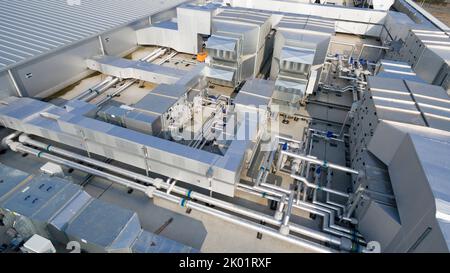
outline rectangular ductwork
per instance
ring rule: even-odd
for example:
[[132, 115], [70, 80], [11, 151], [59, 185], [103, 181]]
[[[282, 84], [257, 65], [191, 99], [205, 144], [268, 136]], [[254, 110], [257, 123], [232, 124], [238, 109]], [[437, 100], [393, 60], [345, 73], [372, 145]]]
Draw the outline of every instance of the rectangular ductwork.
[[[206, 49], [208, 53], [207, 63], [213, 72], [207, 77], [212, 81], [224, 85], [228, 85], [234, 87], [247, 78], [255, 78], [260, 72], [262, 66], [268, 57], [267, 51], [271, 51], [272, 46], [271, 41], [268, 37], [271, 29], [271, 15], [263, 12], [258, 12], [240, 9], [231, 9], [227, 8], [220, 12], [212, 18], [212, 34], [206, 43]], [[214, 70], [224, 70], [232, 73], [232, 77], [228, 76], [224, 77], [224, 73], [214, 72]]]
[[139, 219], [136, 213], [93, 198], [80, 187], [64, 179], [43, 175], [33, 176], [0, 164], [0, 176], [2, 180], [0, 187], [0, 212], [5, 215], [3, 220], [6, 226], [15, 228], [21, 238], [25, 240], [36, 234], [65, 245], [71, 240], [80, 243], [82, 250], [93, 253], [101, 252], [142, 253], [161, 252], [166, 253], [197, 252], [192, 248], [142, 229]]

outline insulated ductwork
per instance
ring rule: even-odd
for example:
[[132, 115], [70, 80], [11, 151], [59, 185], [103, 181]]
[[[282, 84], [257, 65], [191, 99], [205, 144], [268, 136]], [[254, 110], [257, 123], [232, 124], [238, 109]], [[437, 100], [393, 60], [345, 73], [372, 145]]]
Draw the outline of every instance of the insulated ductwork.
[[308, 95], [313, 93], [317, 86], [328, 49], [330, 43], [331, 37], [334, 33], [334, 21], [318, 17], [306, 16], [284, 16], [281, 20], [275, 27], [277, 31], [275, 37], [275, 43], [271, 69], [270, 78], [275, 81], [275, 92], [273, 97], [281, 107], [281, 111], [287, 113], [293, 113], [298, 106], [298, 102]]
[[409, 252], [448, 251], [447, 205], [450, 199], [441, 187], [448, 182], [445, 174], [449, 172], [444, 159], [448, 154], [450, 123], [450, 100], [446, 92], [440, 87], [422, 83], [420, 79], [404, 80], [398, 79], [385, 69], [376, 77], [369, 77], [367, 90], [362, 97], [361, 103], [354, 115], [350, 130], [350, 150], [352, 167], [363, 171], [357, 176], [353, 176], [353, 196], [347, 208], [348, 217], [352, 212], [359, 221], [359, 229], [366, 239], [379, 241], [384, 252]]
[[271, 15], [267, 13], [247, 10], [235, 9], [225, 9], [212, 18], [212, 34], [206, 43], [206, 49], [208, 53], [207, 62], [211, 70], [210, 80], [217, 83], [234, 87], [238, 86], [240, 82], [248, 78], [255, 78], [260, 72], [262, 66], [270, 55], [273, 45], [273, 40], [269, 36], [271, 29]]
[[44, 175], [32, 176], [0, 164], [0, 176], [2, 180], [0, 187], [0, 212], [5, 215], [3, 221], [5, 225], [14, 229], [20, 239], [26, 240], [34, 234], [38, 234], [60, 244], [67, 244], [70, 240], [80, 243], [82, 250], [89, 252], [138, 252], [142, 253], [157, 252], [196, 252], [194, 249], [142, 229], [139, 219], [136, 213], [104, 202], [91, 197], [79, 186], [64, 179]]
[[141, 45], [154, 45], [171, 48], [177, 51], [186, 53], [195, 54], [201, 52], [203, 43], [202, 37], [208, 37], [211, 33], [211, 18], [217, 13], [219, 5], [211, 3], [206, 5], [185, 4], [177, 8], [177, 18], [172, 20], [155, 23], [151, 26], [136, 31], [138, 44]]

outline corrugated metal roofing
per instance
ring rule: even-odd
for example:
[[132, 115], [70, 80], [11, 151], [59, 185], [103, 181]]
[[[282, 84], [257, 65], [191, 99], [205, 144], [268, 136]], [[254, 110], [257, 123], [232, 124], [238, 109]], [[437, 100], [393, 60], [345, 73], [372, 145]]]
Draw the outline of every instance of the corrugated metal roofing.
[[182, 3], [187, 0], [44, 0], [0, 0], [0, 72], [18, 63], [47, 53], [56, 49], [94, 36], [132, 22], [138, 19], [154, 14]]

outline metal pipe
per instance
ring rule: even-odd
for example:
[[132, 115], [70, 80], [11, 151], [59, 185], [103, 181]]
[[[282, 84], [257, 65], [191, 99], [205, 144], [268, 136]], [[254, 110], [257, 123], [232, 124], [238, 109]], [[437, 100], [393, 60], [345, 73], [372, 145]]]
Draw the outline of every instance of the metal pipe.
[[317, 200], [317, 190], [313, 190], [313, 196], [312, 203], [320, 206], [323, 207], [327, 208], [334, 211], [338, 217], [338, 218], [342, 220], [342, 213], [340, 208], [326, 203], [321, 202]]
[[353, 54], [356, 49], [356, 45], [351, 43], [336, 41], [331, 40], [330, 43], [331, 44], [335, 44], [344, 45], [351, 46], [352, 48], [351, 54], [349, 56], [349, 61], [350, 59], [353, 55]]
[[[80, 94], [74, 98], [76, 100], [89, 101], [93, 99], [120, 81], [120, 79], [118, 78], [113, 77], [109, 76], [106, 80], [92, 87]], [[166, 53], [167, 49], [165, 49], [159, 48], [140, 60], [140, 61], [151, 62], [153, 61], [162, 55]], [[136, 82], [138, 80], [133, 80], [132, 83]], [[120, 90], [123, 91], [127, 88]], [[130, 84], [128, 87], [131, 86]], [[118, 94], [117, 92], [116, 95]]]
[[[176, 184], [161, 183], [149, 177], [139, 174], [90, 158], [50, 145], [32, 139], [23, 133], [19, 138], [20, 142], [44, 149], [48, 152], [59, 154], [63, 156], [87, 163], [125, 176], [137, 181], [145, 182], [151, 184], [155, 187], [167, 190], [171, 189], [172, 192], [194, 199], [211, 204], [218, 207], [261, 221], [274, 225], [281, 226], [281, 221], [274, 219], [274, 218], [258, 212], [254, 211], [217, 199], [195, 192], [193, 192], [174, 185]], [[91, 170], [98, 171], [80, 164], [76, 165], [70, 165], [74, 168], [79, 168], [86, 167], [82, 169], [87, 172]], [[318, 237], [330, 238], [328, 235], [322, 234], [318, 231], [316, 231]], [[46, 158], [50, 155], [46, 153], [42, 153], [40, 157]], [[66, 165], [70, 161], [64, 161], [60, 163]], [[333, 238], [334, 242], [340, 238]], [[17, 133], [16, 135], [10, 139], [17, 137]], [[129, 186], [127, 183], [125, 186]], [[282, 201], [285, 198], [281, 198]], [[302, 234], [306, 236], [308, 234]]]
[[[326, 194], [326, 198], [325, 202], [328, 204], [332, 205], [341, 209], [343, 213], [345, 210], [345, 205], [334, 202], [330, 200], [330, 194], [328, 191]], [[326, 183], [327, 188], [331, 188], [332, 178], [333, 174], [331, 170], [328, 170], [327, 173], [327, 185]]]
[[277, 209], [275, 213], [274, 218], [277, 220], [281, 220], [283, 216], [284, 202], [281, 201], [284, 200], [285, 200], [286, 196], [282, 196], [280, 200], [276, 203], [278, 203]]
[[144, 192], [147, 192], [149, 187], [136, 183], [130, 181], [104, 172], [97, 169], [93, 168], [67, 160], [33, 148], [28, 147], [18, 142], [12, 142], [8, 144], [12, 151], [26, 153], [37, 157], [46, 159], [52, 162], [58, 163], [69, 167], [75, 169], [109, 180], [113, 180], [117, 183], [128, 188]]
[[[290, 224], [289, 229], [290, 227], [290, 231], [315, 239], [320, 241], [327, 242], [328, 242], [334, 245], [338, 245], [336, 244], [342, 245], [343, 243], [343, 238], [339, 238], [333, 235], [328, 234], [324, 233], [318, 233], [313, 229], [307, 227], [294, 224]], [[348, 243], [346, 244], [352, 244], [351, 240], [347, 239]]]
[[[264, 187], [268, 187], [269, 188], [274, 185], [268, 184], [266, 182], [272, 165], [274, 160], [274, 156], [277, 150], [275, 149], [276, 150], [271, 150], [268, 154], [267, 160], [263, 162], [263, 166], [261, 166], [260, 171], [261, 173], [261, 170], [263, 174], [261, 180], [257, 180], [256, 183], [257, 186], [260, 185]], [[283, 189], [278, 187], [276, 188], [282, 189], [279, 191], [283, 191]]]
[[9, 143], [10, 143], [16, 138], [20, 136], [21, 132], [17, 131], [15, 131], [15, 132], [3, 138], [1, 142], [1, 147], [6, 149], [9, 148]]
[[318, 159], [312, 157], [307, 155], [297, 154], [287, 151], [281, 151], [281, 153], [291, 157], [298, 158], [314, 164], [326, 167], [332, 169], [340, 170], [340, 171], [352, 173], [357, 175], [359, 172], [356, 170], [343, 166], [331, 163]]
[[315, 172], [314, 174], [315, 180], [313, 185], [318, 187], [313, 189], [313, 194], [312, 203], [315, 204], [331, 209], [335, 211], [340, 218], [341, 214], [341, 211], [339, 207], [335, 207], [335, 206], [318, 201], [317, 198], [318, 189], [322, 188], [321, 187], [320, 183], [321, 181], [321, 176], [322, 172], [320, 167], [318, 167]]
[[301, 145], [302, 143], [303, 145], [302, 141], [297, 140], [290, 138], [284, 137], [279, 135], [275, 135], [275, 138], [288, 141], [289, 142], [291, 142], [296, 143]]
[[312, 137], [317, 137], [321, 139], [323, 139], [327, 141], [331, 140], [339, 142], [344, 142], [344, 140], [339, 138], [328, 137], [320, 134], [314, 133], [313, 132]]
[[362, 54], [365, 48], [374, 48], [388, 50], [392, 49], [390, 47], [382, 46], [367, 44], [363, 44], [360, 52], [357, 59], [361, 59]]
[[289, 194], [289, 199], [286, 211], [285, 216], [283, 220], [283, 225], [288, 226], [289, 224], [291, 214], [292, 210], [292, 208], [294, 200], [294, 194], [292, 191], [290, 195]]
[[[344, 142], [343, 140], [339, 138], [341, 135], [340, 133], [339, 135], [332, 132], [332, 136], [331, 137], [327, 137], [327, 135], [329, 132], [319, 130], [311, 128], [307, 129], [312, 132], [313, 132], [313, 134], [312, 136], [323, 138], [331, 140], [334, 140], [340, 142]], [[337, 137], [332, 137], [335, 136]]]
[[166, 48], [158, 48], [158, 49], [152, 52], [146, 56], [140, 59], [140, 61], [148, 62], [152, 62], [153, 61], [157, 58], [163, 54], [164, 54], [168, 51], [167, 50]]
[[259, 192], [260, 192], [259, 196], [264, 197], [268, 195], [276, 196], [278, 199], [275, 200], [279, 201], [281, 196], [285, 195], [285, 194], [275, 190], [271, 190], [271, 189], [258, 186], [252, 186], [241, 183], [238, 183], [237, 185], [238, 189], [241, 188], [249, 190], [255, 190]]
[[324, 191], [325, 192], [335, 194], [344, 197], [348, 198], [351, 196], [347, 193], [343, 192], [329, 188], [325, 187], [321, 187], [321, 186], [314, 183], [309, 182], [307, 178], [293, 174], [291, 174], [291, 177], [305, 184], [307, 187], [315, 189]]
[[[191, 201], [186, 201], [184, 207], [191, 208], [206, 214], [212, 215], [223, 220], [242, 226], [267, 235], [273, 237], [296, 245], [311, 250], [322, 253], [330, 253], [335, 251], [322, 245], [289, 235], [282, 235], [277, 231], [271, 228], [261, 225], [256, 224], [250, 221], [239, 218], [236, 216], [220, 211], [214, 210], [210, 208]], [[171, 196], [172, 200], [171, 201], [175, 203], [180, 203], [183, 199]]]
[[278, 186], [272, 184], [264, 183], [260, 183], [260, 185], [259, 186], [274, 190], [282, 193], [283, 194], [290, 194], [291, 192], [291, 190], [288, 190]]
[[[308, 211], [314, 214], [328, 218], [329, 225], [330, 229], [334, 234], [346, 237], [352, 239], [354, 232], [351, 230], [334, 224], [335, 212], [330, 209], [317, 204], [314, 204], [303, 201], [297, 199], [296, 203], [293, 207], [297, 208], [301, 210], [309, 209]], [[241, 187], [246, 189], [259, 191], [263, 193], [259, 196], [266, 198], [267, 194], [270, 194], [279, 198], [286, 195], [269, 189], [258, 187], [253, 187], [243, 184], [238, 184], [238, 190], [240, 186]], [[362, 237], [361, 236], [358, 232], [358, 237]], [[283, 199], [274, 199], [278, 201]], [[314, 209], [314, 212], [311, 212], [311, 209]], [[285, 203], [288, 200], [284, 200]], [[348, 216], [347, 219], [351, 219]]]
[[91, 90], [93, 91], [86, 96], [78, 100], [80, 100], [85, 102], [89, 102], [90, 101], [110, 88], [119, 82], [121, 80], [118, 78], [114, 78], [105, 85], [100, 88]]
[[[339, 226], [334, 223], [335, 214], [334, 211], [327, 208], [322, 207], [318, 205], [299, 200], [296, 200], [296, 204], [293, 204], [293, 208], [308, 212], [322, 217], [323, 219], [322, 229], [326, 232], [340, 237], [344, 237], [351, 240], [355, 240], [359, 243], [364, 243], [366, 242], [362, 239], [362, 235], [349, 229]], [[278, 201], [282, 201], [279, 197], [281, 193], [268, 193], [273, 195], [272, 196], [267, 194], [264, 189], [258, 188], [257, 187], [253, 188], [250, 186], [243, 184], [238, 184], [237, 189], [246, 192], [271, 200]], [[263, 191], [259, 194], [254, 191]]]
[[112, 77], [108, 76], [105, 80], [99, 83], [85, 91], [73, 98], [73, 100], [79, 100], [83, 98], [85, 96], [93, 92], [93, 90], [95, 90], [103, 86], [113, 79]]
[[364, 243], [366, 242], [362, 239], [362, 235], [349, 229], [336, 225], [334, 221], [335, 215], [334, 211], [317, 206], [317, 205], [301, 201], [298, 203], [293, 205], [293, 208], [296, 208], [300, 210], [309, 212], [322, 217], [323, 221], [322, 229], [327, 232], [340, 237], [345, 237], [351, 240], [355, 240], [359, 243]]
[[[184, 198], [177, 197], [161, 191], [156, 190], [156, 188], [152, 186], [145, 186], [114, 175], [109, 174], [90, 167], [57, 157], [46, 152], [40, 151], [26, 146], [18, 142], [13, 142], [12, 140], [7, 143], [13, 151], [31, 154], [41, 158], [73, 168], [108, 180], [132, 189], [157, 197], [179, 204], [187, 208], [191, 208], [201, 212], [215, 216], [221, 219], [259, 232], [305, 248], [319, 252], [335, 252], [331, 249], [312, 242], [289, 235], [283, 235], [271, 228], [256, 224], [252, 222], [224, 212], [209, 208], [209, 207], [193, 202]], [[272, 218], [264, 217], [264, 219], [274, 223], [280, 223]], [[325, 238], [329, 238], [319, 233], [315, 237]], [[333, 238], [332, 242], [336, 243], [340, 239]], [[201, 196], [190, 196], [195, 199], [197, 199]], [[176, 192], [175, 185], [172, 192]]]
[[157, 65], [161, 65], [167, 61], [171, 59], [179, 53], [175, 51], [173, 52], [163, 59], [156, 63]]
[[130, 87], [135, 83], [138, 81], [136, 80], [131, 80], [124, 84], [120, 87], [113, 93], [108, 95], [104, 98], [98, 102], [96, 104], [97, 107], [103, 106], [102, 105], [118, 95]]
[[341, 79], [345, 79], [349, 80], [354, 81], [357, 83], [365, 85], [367, 85], [367, 82], [363, 81], [360, 80], [354, 77], [344, 76], [340, 75], [339, 78]]

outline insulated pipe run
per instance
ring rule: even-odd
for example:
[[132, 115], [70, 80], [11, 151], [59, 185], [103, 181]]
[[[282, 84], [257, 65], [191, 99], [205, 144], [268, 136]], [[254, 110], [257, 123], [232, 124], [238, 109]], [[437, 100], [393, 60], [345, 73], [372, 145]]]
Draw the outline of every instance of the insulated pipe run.
[[331, 163], [305, 155], [297, 154], [287, 151], [281, 151], [282, 154], [292, 157], [301, 159], [311, 163], [332, 169], [341, 170], [339, 171], [347, 172], [358, 175], [360, 173], [359, 172], [353, 169], [343, 166]]
[[53, 162], [61, 164], [96, 176], [104, 178], [108, 180], [113, 180], [117, 183], [130, 189], [137, 190], [142, 192], [147, 193], [149, 187], [136, 183], [130, 181], [101, 171], [97, 169], [93, 168], [80, 164], [74, 162], [69, 160], [63, 159], [45, 152], [29, 147], [28, 147], [18, 142], [9, 141], [9, 146], [13, 151], [18, 152], [30, 154], [40, 158], [46, 159]]
[[[310, 203], [297, 199], [293, 207], [303, 211], [306, 211], [320, 216], [324, 218], [323, 229], [328, 232], [338, 236], [345, 237], [350, 239], [354, 239], [358, 237], [362, 238], [361, 234], [355, 232], [349, 229], [334, 224], [335, 212], [329, 208], [323, 207], [319, 205]], [[239, 190], [243, 190], [250, 193], [257, 191], [261, 194], [254, 194], [266, 198], [271, 200], [278, 201], [283, 200], [281, 196], [286, 196], [285, 194], [265, 188], [259, 187], [254, 187], [250, 186], [240, 183], [237, 188]], [[358, 242], [364, 243], [364, 240], [358, 239]], [[288, 200], [284, 200], [285, 203]], [[350, 219], [348, 216], [346, 219]], [[267, 196], [269, 195], [274, 197]]]
[[294, 201], [294, 192], [292, 192], [289, 197], [288, 205], [287, 208], [285, 218], [284, 217], [283, 223], [284, 225], [288, 225], [290, 221], [290, 217], [292, 212], [292, 208]]
[[260, 183], [260, 186], [266, 188], [271, 189], [275, 191], [281, 192], [283, 194], [288, 194], [288, 195], [293, 191], [285, 189], [281, 187], [271, 184], [265, 183], [264, 183]]
[[[351, 239], [362, 238], [362, 235], [348, 228], [343, 227], [335, 224], [335, 214], [334, 210], [333, 210], [316, 205], [318, 204], [313, 204], [306, 202], [302, 201], [298, 201], [298, 202], [292, 206], [301, 210], [312, 209], [314, 214], [321, 215], [324, 219], [324, 226], [326, 218], [328, 222], [326, 225], [330, 228], [332, 233], [339, 236], [343, 236]], [[359, 241], [363, 243], [363, 240]]]
[[137, 82], [136, 80], [133, 80], [129, 81], [120, 87], [113, 93], [104, 98], [100, 101], [96, 103], [96, 106], [99, 107], [105, 103], [109, 101], [113, 98], [117, 96], [119, 94], [130, 87], [135, 83]]
[[158, 190], [155, 195], [178, 204], [183, 203], [184, 207], [193, 209], [216, 217], [228, 222], [230, 222], [247, 228], [267, 235], [276, 238], [316, 252], [323, 253], [331, 253], [336, 251], [329, 248], [323, 246], [319, 244], [307, 241], [303, 239], [297, 238], [291, 235], [284, 235], [273, 229], [265, 226], [256, 224], [252, 222], [224, 212], [216, 210], [210, 208], [191, 201], [182, 201], [186, 199], [184, 199], [173, 196], [167, 197], [162, 196]]
[[109, 82], [113, 79], [112, 77], [108, 76], [104, 81], [92, 87], [80, 94], [73, 98], [73, 100], [79, 100], [91, 93], [100, 88]]
[[[73, 99], [78, 100], [85, 101], [90, 101], [103, 92], [107, 90], [120, 81], [120, 79], [118, 78], [113, 77], [109, 76], [106, 80], [100, 83], [80, 94]], [[159, 48], [160, 49], [156, 50], [140, 60], [141, 61], [147, 62], [151, 62], [155, 60], [159, 57], [167, 52], [167, 49]], [[132, 83], [136, 82], [138, 80], [133, 80]], [[126, 89], [126, 88], [121, 90], [121, 92]], [[127, 87], [131, 86], [131, 84]]]
[[3, 138], [1, 142], [1, 147], [7, 149], [9, 148], [9, 143], [13, 142], [14, 140], [15, 139], [21, 135], [22, 133], [18, 131], [15, 132]]
[[363, 44], [360, 52], [358, 56], [358, 60], [360, 59], [365, 48], [373, 48], [385, 50], [389, 50], [391, 49], [390, 47], [382, 46], [367, 44]]
[[96, 97], [100, 94], [107, 90], [119, 82], [121, 80], [118, 78], [114, 78], [110, 81], [104, 86], [98, 89], [93, 89], [91, 93], [90, 93], [86, 96], [80, 99], [81, 101], [88, 102]]
[[[300, 205], [294, 204], [293, 207], [294, 208], [314, 214], [324, 218], [322, 228], [326, 233], [323, 232], [318, 234], [316, 230], [312, 230], [305, 227], [290, 223], [289, 227], [291, 232], [299, 232], [299, 233], [309, 237], [308, 233], [311, 232], [316, 233], [310, 238], [314, 238], [326, 242], [333, 244], [332, 240], [338, 239], [341, 243], [339, 248], [344, 249], [342, 245], [344, 241], [353, 242], [350, 240], [355, 238], [338, 230], [335, 230], [330, 227], [330, 222], [328, 218], [326, 218], [331, 216], [325, 212], [306, 206], [304, 207]], [[251, 189], [244, 187], [238, 187], [237, 190], [241, 191], [257, 196], [261, 196], [261, 194]], [[264, 194], [264, 198], [275, 201], [279, 202], [281, 200], [273, 195]], [[362, 246], [353, 243], [351, 249], [354, 250]], [[356, 240], [360, 243], [366, 243], [361, 238]], [[321, 240], [319, 236], [325, 236]], [[334, 238], [331, 240], [324, 238]]]
[[291, 177], [305, 184], [307, 187], [315, 189], [320, 190], [337, 195], [347, 198], [348, 198], [351, 196], [347, 193], [346, 193], [329, 188], [325, 187], [321, 187], [320, 185], [313, 183], [310, 182], [304, 177], [293, 174], [292, 173]]
[[327, 140], [332, 140], [340, 142], [344, 142], [344, 140], [340, 138], [340, 135], [332, 134], [338, 138], [333, 137], [329, 137], [327, 136], [328, 132], [318, 131], [314, 129], [308, 129], [313, 132], [312, 136], [315, 137], [321, 138]]
[[[318, 252], [329, 253], [335, 251], [322, 245], [289, 235], [283, 235], [271, 228], [256, 224], [252, 222], [224, 212], [216, 210], [194, 202], [162, 192], [151, 186], [146, 186], [100, 171], [96, 169], [54, 156], [50, 154], [28, 147], [20, 143], [11, 140], [7, 142], [12, 151], [27, 153], [57, 163], [103, 178], [121, 185], [144, 193], [149, 196], [154, 196], [179, 204], [184, 207], [193, 209], [217, 217], [221, 219], [256, 231], [281, 240]], [[316, 237], [325, 238], [329, 238], [324, 235], [316, 235]], [[297, 230], [302, 232], [302, 229]]]
[[[135, 173], [103, 162], [71, 152], [31, 139], [28, 135], [23, 134], [19, 136], [19, 141], [36, 147], [44, 149], [48, 152], [59, 154], [69, 158], [71, 158], [126, 176], [134, 180], [148, 183], [153, 185], [154, 187], [163, 189], [172, 192], [216, 206], [239, 214], [277, 226], [282, 225], [281, 221], [261, 213], [254, 211], [220, 200], [176, 186], [175, 183], [171, 184], [159, 181], [146, 176]], [[323, 238], [323, 241], [333, 244], [344, 250], [351, 250], [347, 246], [346, 241], [342, 238], [335, 237], [315, 230], [308, 230], [303, 227], [295, 226], [293, 231], [306, 236], [315, 233], [314, 239]], [[68, 164], [72, 167], [78, 169], [83, 167], [83, 171], [88, 172], [92, 169], [98, 173], [99, 171], [80, 164], [76, 165], [71, 164], [68, 161], [58, 162], [64, 165]], [[37, 151], [40, 157], [44, 157], [48, 159], [49, 154]], [[148, 187], [138, 184], [142, 187], [136, 190], [148, 189], [150, 191], [155, 188], [151, 187]], [[11, 142], [18, 135], [16, 134], [9, 138]], [[131, 187], [127, 184], [121, 184], [127, 187]], [[301, 232], [307, 231], [306, 235]], [[336, 242], [340, 242], [344, 240], [342, 244]], [[51, 159], [55, 160], [56, 156]]]
[[[19, 138], [19, 142], [34, 146], [39, 148], [44, 149], [48, 152], [54, 153], [93, 165], [97, 166], [125, 176], [135, 180], [153, 184], [155, 187], [164, 189], [184, 196], [188, 196], [197, 200], [209, 203], [216, 206], [233, 211], [238, 211], [238, 207], [230, 203], [218, 200], [214, 200], [208, 196], [194, 192], [175, 186], [175, 184], [160, 183], [152, 178], [129, 171], [103, 162], [68, 151], [31, 139], [28, 135], [22, 134]], [[242, 210], [238, 212], [244, 213], [245, 216], [256, 218], [265, 222], [276, 225], [279, 222], [270, 220], [269, 217], [263, 218], [259, 215], [249, 210], [245, 211]]]
[[[113, 93], [108, 95], [99, 102], [95, 103], [98, 107], [109, 101], [130, 87], [137, 82], [139, 81], [135, 79], [132, 79], [123, 85], [117, 90]], [[167, 49], [159, 48], [159, 49], [151, 53], [147, 56], [141, 59], [140, 61], [148, 62], [152, 62], [167, 52]]]
[[331, 44], [335, 44], [342, 45], [351, 46], [352, 48], [351, 52], [348, 59], [350, 60], [352, 58], [353, 54], [356, 49], [356, 45], [351, 43], [343, 42], [339, 41], [335, 41], [331, 40], [330, 43]]
[[173, 52], [163, 59], [156, 63], [157, 65], [161, 65], [165, 63], [167, 61], [171, 59], [179, 53], [175, 51]]
[[147, 62], [155, 61], [154, 60], [163, 54], [165, 54], [167, 50], [166, 48], [160, 48], [152, 52], [148, 55], [143, 58], [139, 59], [142, 61]]
[[334, 211], [340, 219], [342, 219], [341, 214], [341, 209], [332, 205], [321, 202], [317, 200], [317, 195], [318, 191], [317, 190], [313, 190], [313, 196], [312, 203], [329, 209]]
[[[330, 195], [328, 191], [326, 194], [326, 201], [324, 201], [328, 204], [333, 205], [340, 208], [343, 211], [345, 211], [345, 205], [335, 202], [334, 202], [330, 200]], [[327, 179], [327, 185], [326, 183], [327, 188], [331, 188], [333, 174], [331, 170], [328, 170], [327, 172], [327, 176], [326, 181]]]
[[284, 140], [288, 142], [291, 142], [296, 143], [300, 145], [303, 144], [302, 141], [297, 140], [285, 137], [278, 135], [276, 135], [275, 138], [282, 140]]
[[[296, 178], [302, 182], [307, 186], [316, 190], [319, 189], [323, 189], [323, 191], [329, 192], [348, 198], [349, 196], [348, 194], [328, 188], [321, 188], [318, 183], [311, 183], [304, 177], [295, 176], [293, 173], [293, 178]], [[292, 191], [270, 184], [265, 183], [265, 178], [268, 176], [263, 176], [263, 182], [259, 182], [261, 179], [261, 170], [258, 175], [255, 187], [262, 189], [266, 188], [286, 194], [291, 194]], [[341, 213], [341, 207], [330, 204], [321, 203], [321, 202], [316, 201], [312, 203], [334, 210], [339, 214]], [[343, 218], [344, 220], [354, 222], [350, 219], [346, 218]], [[261, 169], [263, 170], [268, 167], [265, 166]], [[314, 130], [310, 129], [309, 132], [314, 132]], [[267, 158], [263, 161], [266, 162]], [[317, 193], [314, 191], [314, 195]]]
[[280, 200], [285, 200], [286, 198], [286, 197], [284, 194], [281, 199], [277, 202], [278, 204], [277, 209], [275, 213], [274, 218], [277, 220], [281, 220], [283, 217], [283, 213], [284, 205], [285, 203]]
[[289, 234], [289, 225], [292, 208], [294, 201], [294, 192], [290, 192], [288, 203], [282, 225], [280, 229], [280, 232], [283, 234]]
[[363, 81], [360, 80], [354, 77], [344, 76], [340, 76], [342, 75], [338, 76], [340, 79], [344, 79], [352, 81], [354, 81], [359, 84], [367, 85], [367, 82]]
[[361, 244], [365, 243], [365, 242], [359, 233], [353, 232], [349, 233], [335, 228], [337, 227], [341, 227], [334, 224], [334, 212], [328, 212], [314, 208], [314, 204], [305, 203], [302, 200], [300, 204], [294, 204], [293, 207], [295, 208], [321, 216], [323, 219], [323, 224], [322, 226], [323, 230], [333, 235], [346, 238]]

